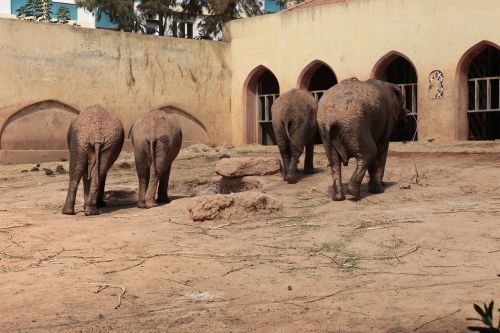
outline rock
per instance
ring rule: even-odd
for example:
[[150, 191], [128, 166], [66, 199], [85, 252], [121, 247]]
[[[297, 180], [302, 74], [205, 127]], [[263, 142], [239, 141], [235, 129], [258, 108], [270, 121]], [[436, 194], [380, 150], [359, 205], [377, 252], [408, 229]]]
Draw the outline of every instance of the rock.
[[46, 175], [49, 176], [54, 176], [54, 172], [50, 169], [45, 168], [42, 170], [44, 170]]
[[29, 171], [35, 172], [39, 171], [39, 168], [35, 166], [36, 167], [34, 167]]
[[66, 174], [66, 171], [62, 165], [57, 165], [56, 169], [55, 171], [60, 174]]
[[231, 158], [229, 157], [231, 156], [225, 153], [223, 153], [217, 156], [219, 160], [220, 159]]
[[20, 171], [22, 172], [20, 173], [26, 173], [29, 171], [25, 169], [24, 169]]
[[257, 192], [243, 192], [227, 195], [216, 195], [199, 197], [192, 200], [191, 206], [188, 210], [192, 221], [224, 220], [231, 219], [240, 219], [257, 215], [267, 215], [282, 211], [282, 204], [277, 200], [269, 195]]
[[217, 163], [216, 168], [218, 174], [228, 178], [245, 176], [268, 175], [279, 173], [281, 169], [280, 160], [273, 157], [270, 158], [266, 157], [245, 157], [241, 158], [228, 158], [222, 159]]
[[411, 189], [411, 184], [402, 184], [398, 187], [401, 189]]

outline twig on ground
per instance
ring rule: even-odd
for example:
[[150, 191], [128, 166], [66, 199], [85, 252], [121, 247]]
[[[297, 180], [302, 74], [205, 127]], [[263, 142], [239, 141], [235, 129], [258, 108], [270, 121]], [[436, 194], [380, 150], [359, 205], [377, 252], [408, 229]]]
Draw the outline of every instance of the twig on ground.
[[500, 252], [500, 248], [499, 250], [490, 251], [488, 252], [489, 254], [494, 253]]
[[186, 282], [179, 281], [171, 279], [165, 279], [165, 280], [180, 284], [185, 286], [189, 286], [190, 287], [191, 285], [188, 281]]
[[419, 182], [419, 174], [417, 166], [415, 156], [413, 160], [414, 160], [415, 176], [415, 183], [418, 184]]
[[365, 257], [363, 257], [359, 259], [370, 260], [379, 260], [394, 259], [395, 255], [397, 259], [404, 257], [417, 251], [421, 248], [420, 247], [417, 243], [416, 246], [416, 247], [410, 251], [403, 254], [398, 255], [395, 253], [394, 252], [394, 256], [385, 256]]
[[32, 224], [30, 223], [25, 223], [27, 224], [17, 225], [10, 226], [4, 227], [0, 227], [0, 230], [7, 230], [17, 228], [32, 226]]
[[399, 263], [401, 263], [401, 261], [398, 256], [396, 252], [396, 241], [394, 241], [393, 253], [395, 258], [396, 258]]
[[360, 284], [352, 286], [342, 289], [341, 289], [333, 293], [313, 299], [314, 300], [305, 301], [306, 304], [315, 302], [329, 298], [341, 293], [357, 288], [362, 285]]
[[130, 269], [137, 267], [145, 263], [146, 259], [144, 257], [140, 262], [131, 266], [116, 270], [108, 271], [107, 271], [102, 274], [111, 274], [124, 271]]
[[462, 310], [462, 306], [455, 311], [451, 313], [441, 317], [439, 317], [435, 319], [428, 321], [417, 327], [412, 331], [416, 331], [425, 326], [436, 321], [449, 317], [461, 311]]
[[241, 267], [233, 269], [221, 275], [221, 277], [223, 277], [232, 273], [238, 271], [251, 267], [255, 266], [255, 264], [252, 264], [248, 265]]
[[[122, 298], [126, 292], [126, 288], [122, 286], [115, 285], [106, 283], [82, 283], [78, 285], [82, 285], [95, 286], [99, 289], [94, 293], [98, 293], [103, 290], [107, 288], [107, 287], [121, 289], [122, 291], [118, 296], [118, 304], [113, 308], [117, 309], [121, 306], [122, 300]], [[60, 290], [60, 291], [68, 289], [70, 287]]]

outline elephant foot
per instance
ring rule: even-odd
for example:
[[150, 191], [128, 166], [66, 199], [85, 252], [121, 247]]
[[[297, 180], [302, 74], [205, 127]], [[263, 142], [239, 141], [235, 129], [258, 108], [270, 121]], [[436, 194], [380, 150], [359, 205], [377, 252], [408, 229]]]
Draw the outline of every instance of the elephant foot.
[[290, 184], [294, 184], [298, 182], [297, 177], [293, 176], [289, 175], [291, 174], [287, 174], [284, 176], [284, 180]]
[[98, 212], [97, 208], [93, 207], [87, 207], [85, 210], [85, 214], [86, 216], [99, 215], [99, 210]]
[[64, 206], [62, 210], [62, 214], [69, 215], [75, 215], [75, 213], [74, 208], [68, 207], [69, 206]]
[[333, 201], [344, 201], [346, 199], [345, 195], [341, 192], [337, 192], [339, 193], [333, 193], [332, 198]]
[[350, 183], [347, 188], [347, 193], [354, 197], [354, 198], [358, 199], [361, 197], [361, 193], [360, 186], [361, 185], [355, 184]]
[[303, 173], [307, 175], [314, 174], [314, 168], [305, 168]]
[[140, 208], [147, 208], [146, 205], [145, 201], [138, 201], [137, 203], [137, 207]]
[[97, 202], [97, 208], [102, 208], [107, 206], [106, 202], [104, 201], [99, 201], [101, 202]]
[[370, 181], [368, 188], [369, 193], [371, 193], [375, 194], [382, 193], [384, 192], [384, 188], [383, 184], [379, 183], [371, 183]]
[[146, 200], [145, 204], [145, 208], [147, 209], [151, 208], [159, 206], [158, 205], [158, 203], [154, 200]]

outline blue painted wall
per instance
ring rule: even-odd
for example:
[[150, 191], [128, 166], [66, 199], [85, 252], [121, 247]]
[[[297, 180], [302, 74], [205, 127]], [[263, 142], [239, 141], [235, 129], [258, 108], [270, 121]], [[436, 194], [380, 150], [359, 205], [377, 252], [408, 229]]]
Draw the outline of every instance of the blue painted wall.
[[113, 23], [110, 18], [105, 11], [100, 8], [99, 8], [95, 11], [95, 15], [96, 19], [95, 24], [96, 28], [117, 29], [118, 29], [118, 24]]
[[[53, 2], [52, 11], [53, 14], [51, 18], [55, 18], [55, 14], [60, 7], [64, 6], [68, 8], [70, 12], [71, 21], [72, 20], [76, 21], [78, 17], [77, 12], [77, 8], [75, 4], [69, 4], [65, 3]], [[17, 10], [22, 6], [26, 4], [26, 0], [10, 0], [11, 2], [11, 12], [13, 15], [17, 15]]]
[[264, 7], [264, 12], [271, 13], [279, 11], [283, 9], [283, 7], [278, 4], [276, 0], [265, 0]]

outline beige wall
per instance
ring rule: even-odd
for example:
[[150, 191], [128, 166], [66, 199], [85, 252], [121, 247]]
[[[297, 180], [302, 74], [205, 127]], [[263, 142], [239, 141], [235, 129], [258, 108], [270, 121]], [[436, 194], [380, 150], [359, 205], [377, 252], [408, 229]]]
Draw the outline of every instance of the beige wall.
[[65, 138], [69, 122], [80, 111], [93, 104], [99, 103], [119, 117], [127, 131], [140, 114], [162, 106], [173, 105], [184, 111], [177, 116], [183, 128], [185, 142], [208, 142], [218, 144], [231, 143], [230, 86], [230, 50], [227, 42], [200, 41], [149, 36], [5, 19], [0, 19], [0, 162], [29, 162], [65, 157]]
[[[417, 0], [354, 0], [344, 3], [296, 10], [231, 22], [230, 26], [232, 57], [232, 126], [234, 143], [239, 144], [247, 141], [245, 128], [247, 113], [255, 110], [245, 110], [244, 84], [251, 72], [259, 65], [267, 66], [279, 80], [281, 93], [296, 86], [299, 75], [308, 64], [317, 59], [325, 62], [333, 69], [339, 81], [354, 76], [364, 80], [370, 78], [374, 65], [385, 55], [392, 51], [397, 51], [405, 55], [415, 65], [418, 77], [419, 138], [424, 140], [431, 138], [443, 140], [467, 139], [466, 111], [459, 104], [459, 93], [457, 67], [461, 59], [470, 48], [484, 40], [500, 45], [500, 30], [498, 24], [500, 9], [498, 0]], [[445, 98], [438, 100], [428, 98], [429, 75], [432, 70], [441, 70], [445, 76]]]

